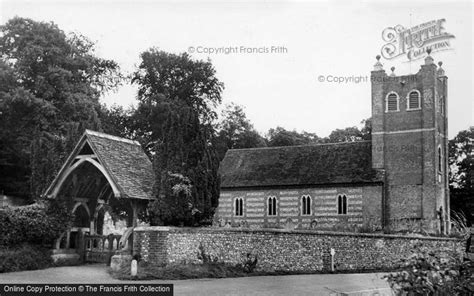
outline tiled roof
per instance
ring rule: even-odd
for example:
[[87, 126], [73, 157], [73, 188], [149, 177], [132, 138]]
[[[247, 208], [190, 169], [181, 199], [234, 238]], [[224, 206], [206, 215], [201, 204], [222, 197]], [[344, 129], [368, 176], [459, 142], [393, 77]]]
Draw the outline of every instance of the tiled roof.
[[151, 162], [138, 142], [105, 134], [87, 130], [86, 136], [93, 150], [99, 159], [101, 163], [106, 169], [114, 180], [122, 195], [129, 198], [150, 199], [151, 197], [154, 175]]
[[114, 191], [117, 197], [139, 199], [151, 199], [154, 179], [154, 174], [151, 162], [138, 142], [94, 131], [86, 130], [74, 149], [71, 153], [63, 166], [43, 196], [54, 197], [58, 193], [66, 177], [70, 174], [72, 169], [75, 165], [78, 157], [94, 157], [98, 160], [98, 165], [103, 167], [103, 174], [109, 178], [117, 190]]
[[272, 186], [309, 185], [317, 185], [341, 183], [368, 183], [381, 181], [381, 175], [371, 167], [371, 141], [367, 141], [313, 145], [242, 149], [234, 149], [228, 150], [220, 166], [221, 182], [221, 188]]

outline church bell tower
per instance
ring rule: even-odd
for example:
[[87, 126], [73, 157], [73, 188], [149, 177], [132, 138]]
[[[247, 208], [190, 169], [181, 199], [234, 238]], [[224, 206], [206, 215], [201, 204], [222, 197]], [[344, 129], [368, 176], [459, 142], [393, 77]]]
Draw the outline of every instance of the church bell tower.
[[416, 74], [396, 76], [394, 66], [389, 75], [384, 71], [379, 55], [371, 73], [372, 117], [372, 165], [374, 169], [383, 170], [385, 174], [383, 203], [385, 227], [394, 230], [408, 229], [414, 231], [426, 231], [432, 233], [448, 233], [450, 227], [447, 155], [448, 151], [447, 128], [447, 78], [440, 62], [436, 65], [428, 50], [428, 55], [420, 69]]

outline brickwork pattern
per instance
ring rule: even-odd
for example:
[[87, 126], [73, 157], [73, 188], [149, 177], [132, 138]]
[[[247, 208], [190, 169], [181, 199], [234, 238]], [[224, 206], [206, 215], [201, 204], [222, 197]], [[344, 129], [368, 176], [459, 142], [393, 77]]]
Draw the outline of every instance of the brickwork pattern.
[[[288, 228], [288, 219], [298, 229], [342, 230], [346, 229], [353, 231], [358, 228], [369, 227], [381, 229], [382, 225], [382, 185], [374, 186], [342, 186], [307, 188], [258, 189], [248, 190], [221, 190], [216, 218], [222, 226], [229, 223], [233, 226], [246, 225], [255, 228]], [[338, 214], [338, 195], [345, 195], [347, 199], [347, 214]], [[309, 196], [311, 200], [311, 211], [309, 215], [302, 215], [302, 196]], [[268, 213], [268, 199], [271, 195], [277, 199], [276, 215], [271, 217]], [[235, 198], [242, 198], [244, 202], [243, 216], [235, 216]]]
[[[401, 76], [389, 76], [382, 68], [377, 68], [371, 73], [372, 77], [372, 164], [374, 168], [384, 169], [386, 173], [384, 202], [385, 224], [392, 229], [397, 229], [399, 225], [404, 225], [401, 220], [416, 219], [419, 225], [426, 231], [433, 233], [444, 231], [449, 220], [449, 205], [446, 158], [441, 159], [444, 163], [442, 171], [438, 170], [437, 148], [442, 147], [442, 154], [446, 155], [447, 145], [447, 120], [445, 112], [441, 113], [440, 98], [443, 97], [443, 109], [446, 109], [447, 95], [444, 78], [440, 81], [436, 70], [437, 68], [430, 57], [416, 74]], [[386, 112], [385, 104], [386, 96], [393, 92], [399, 95], [399, 112]], [[420, 91], [421, 97], [421, 109], [408, 110], [407, 98], [412, 90]], [[438, 210], [443, 212], [443, 226], [438, 216]]]

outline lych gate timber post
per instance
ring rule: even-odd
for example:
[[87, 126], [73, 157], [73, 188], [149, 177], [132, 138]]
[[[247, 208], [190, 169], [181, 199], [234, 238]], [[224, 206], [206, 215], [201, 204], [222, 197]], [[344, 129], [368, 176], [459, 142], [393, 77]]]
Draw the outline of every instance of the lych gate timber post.
[[[60, 259], [101, 262], [108, 262], [115, 252], [124, 253], [131, 252], [131, 233], [129, 229], [137, 225], [139, 211], [143, 209], [151, 198], [153, 179], [152, 164], [138, 142], [97, 132], [86, 130], [59, 172], [44, 194], [48, 198], [53, 198], [64, 201], [69, 204], [72, 212], [75, 216], [72, 227], [56, 241], [53, 258]], [[111, 217], [112, 208], [119, 208], [122, 216], [126, 221], [121, 230], [113, 229], [107, 229], [111, 225], [105, 225], [104, 220], [106, 216]], [[123, 242], [118, 234], [126, 229], [126, 240]], [[123, 246], [119, 245], [121, 241]]]

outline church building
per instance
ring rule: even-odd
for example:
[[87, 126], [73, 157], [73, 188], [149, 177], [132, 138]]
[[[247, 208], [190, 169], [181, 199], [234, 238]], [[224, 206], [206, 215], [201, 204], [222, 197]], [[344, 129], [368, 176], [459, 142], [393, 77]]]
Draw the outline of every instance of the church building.
[[232, 149], [227, 152], [220, 166], [221, 188], [218, 208], [216, 214], [221, 225], [246, 226], [253, 228], [286, 228], [349, 231], [362, 231], [403, 230], [434, 233], [448, 233], [450, 228], [447, 151], [447, 78], [440, 62], [436, 65], [429, 53], [417, 74], [396, 76], [393, 67], [390, 75], [386, 73], [378, 57], [371, 75], [372, 121], [371, 141], [297, 146], [240, 149]]

